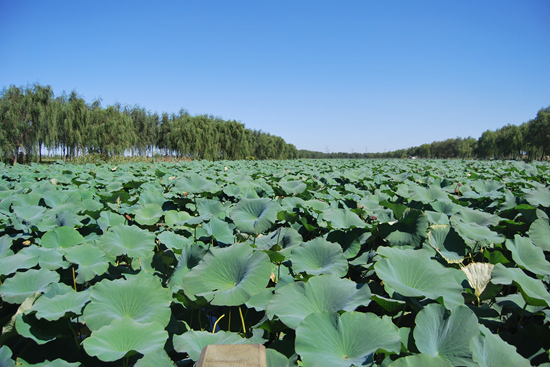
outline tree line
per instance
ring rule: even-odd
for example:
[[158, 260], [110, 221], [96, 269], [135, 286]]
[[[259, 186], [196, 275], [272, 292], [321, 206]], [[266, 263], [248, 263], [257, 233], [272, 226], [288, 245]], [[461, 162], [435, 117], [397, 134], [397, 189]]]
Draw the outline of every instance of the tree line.
[[472, 137], [464, 138], [452, 138], [442, 141], [436, 141], [431, 143], [399, 150], [381, 153], [347, 153], [343, 152], [333, 153], [327, 153], [304, 150], [299, 150], [299, 158], [313, 158], [317, 159], [326, 158], [344, 159], [349, 158], [355, 159], [368, 158], [399, 158], [416, 157], [423, 158], [498, 159], [519, 159], [538, 160], [547, 159], [550, 152], [550, 106], [540, 109], [534, 118], [518, 126], [509, 124], [499, 129], [485, 131], [478, 140]]
[[88, 104], [76, 91], [55, 96], [51, 87], [34, 84], [23, 87], [12, 86], [3, 89], [0, 95], [0, 158], [4, 161], [25, 163], [35, 161], [41, 162], [43, 153], [60, 156], [65, 160], [88, 154], [97, 154], [104, 158], [123, 155], [140, 156], [166, 155], [180, 158], [213, 160], [262, 159], [298, 159], [298, 151], [294, 145], [286, 143], [283, 138], [260, 131], [248, 129], [241, 123], [234, 120], [226, 120], [210, 115], [191, 116], [184, 108], [177, 113], [152, 113], [143, 107], [115, 104], [102, 108], [100, 99]]

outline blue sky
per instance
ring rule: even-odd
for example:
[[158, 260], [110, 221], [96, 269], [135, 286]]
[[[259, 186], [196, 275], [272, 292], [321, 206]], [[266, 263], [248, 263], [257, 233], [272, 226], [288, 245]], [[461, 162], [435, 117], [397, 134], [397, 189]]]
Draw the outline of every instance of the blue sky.
[[507, 1], [354, 1], [131, 1], [14, 1], [0, 0], [0, 87], [33, 83], [51, 85], [56, 95], [75, 90], [89, 102], [101, 97], [103, 107], [115, 103], [143, 106], [153, 112], [176, 112], [185, 107], [192, 115], [205, 113], [240, 121], [248, 127], [280, 136], [300, 150], [378, 152], [399, 149], [454, 137], [479, 137], [484, 130], [525, 122], [534, 117], [539, 109], [550, 104], [550, 1]]

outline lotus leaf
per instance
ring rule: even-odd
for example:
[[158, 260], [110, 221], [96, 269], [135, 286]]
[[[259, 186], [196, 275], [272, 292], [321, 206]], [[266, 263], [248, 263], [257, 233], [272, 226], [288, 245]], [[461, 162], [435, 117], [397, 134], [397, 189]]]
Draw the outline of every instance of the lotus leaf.
[[452, 308], [451, 313], [442, 306], [438, 304], [429, 304], [417, 314], [415, 321], [416, 326], [413, 333], [415, 342], [417, 347], [420, 352], [436, 357], [438, 356], [448, 361], [455, 366], [477, 366], [472, 359], [472, 354], [470, 350], [470, 341], [476, 336], [480, 335], [479, 325], [476, 315], [467, 307], [462, 305]]
[[179, 235], [178, 235], [173, 232], [165, 231], [158, 235], [158, 240], [162, 243], [168, 248], [174, 250], [179, 250], [183, 249], [186, 245], [194, 243], [193, 238], [189, 238]]
[[388, 367], [416, 367], [420, 366], [425, 367], [453, 367], [453, 365], [448, 361], [438, 356], [437, 357], [433, 357], [427, 354], [422, 353], [418, 354], [412, 355], [397, 359], [397, 360], [389, 364]]
[[21, 358], [18, 358], [17, 362], [17, 366], [20, 367], [34, 367], [32, 366], [41, 367], [79, 367], [83, 366], [78, 362], [75, 362], [71, 363], [59, 358], [52, 361], [47, 360], [38, 364], [31, 364], [27, 362]]
[[412, 297], [426, 297], [435, 300], [442, 298], [447, 307], [458, 305], [463, 303], [462, 290], [462, 286], [459, 285], [452, 272], [457, 270], [445, 268], [440, 264], [430, 259], [429, 255], [426, 251], [422, 250], [401, 249], [388, 247], [380, 247], [377, 253], [385, 258], [376, 262], [374, 266], [378, 277], [383, 280], [385, 284], [403, 296]]
[[42, 236], [41, 242], [41, 246], [45, 248], [70, 248], [70, 247], [82, 244], [85, 240], [83, 236], [75, 229], [67, 226], [59, 227], [51, 231], [49, 231]]
[[295, 195], [300, 194], [306, 190], [307, 189], [307, 185], [302, 181], [279, 181], [279, 186], [284, 190], [287, 195]]
[[174, 335], [173, 340], [174, 349], [181, 353], [187, 353], [192, 360], [197, 361], [200, 357], [202, 351], [207, 345], [230, 344], [247, 344], [251, 341], [242, 337], [236, 333], [221, 331], [214, 333], [190, 330], [181, 335]]
[[411, 200], [422, 202], [423, 204], [427, 204], [436, 201], [442, 202], [445, 201], [450, 202], [449, 195], [440, 188], [436, 186], [430, 186], [427, 188], [418, 185], [414, 185], [409, 188], [407, 197]]
[[245, 243], [238, 243], [225, 248], [213, 248], [207, 253], [199, 264], [183, 277], [183, 288], [186, 294], [191, 298], [202, 296], [214, 305], [234, 306], [243, 304], [256, 294], [262, 291], [268, 283], [271, 275], [271, 264], [268, 256], [262, 252], [253, 252], [251, 247]]
[[159, 279], [141, 272], [136, 275], [128, 276], [128, 280], [122, 279], [111, 281], [106, 279], [94, 285], [90, 294], [91, 302], [84, 308], [84, 319], [90, 330], [95, 331], [101, 328], [125, 317], [129, 317], [136, 322], [143, 324], [154, 322], [163, 328], [167, 325], [170, 318], [170, 307], [171, 293], [168, 289], [163, 288]]
[[58, 273], [45, 269], [31, 269], [25, 272], [17, 273], [13, 277], [6, 279], [2, 285], [0, 285], [0, 295], [5, 302], [16, 304], [22, 303], [25, 299], [36, 292], [45, 292], [51, 283], [56, 283], [59, 281], [60, 277]]
[[32, 339], [38, 344], [45, 344], [59, 338], [72, 338], [73, 334], [68, 322], [68, 320], [64, 320], [50, 321], [43, 319], [40, 320], [36, 318], [34, 314], [28, 314], [18, 313], [16, 316], [16, 320], [15, 325], [18, 333], [24, 337]]
[[57, 320], [69, 313], [80, 316], [85, 305], [90, 299], [90, 289], [82, 292], [77, 292], [69, 288], [69, 292], [62, 294], [58, 294], [52, 297], [49, 297], [45, 294], [37, 300], [29, 311], [29, 312], [36, 311], [36, 318], [41, 319], [45, 319], [51, 321]]
[[550, 294], [542, 281], [538, 279], [531, 278], [520, 269], [518, 268], [507, 268], [500, 264], [496, 264], [492, 273], [492, 283], [497, 284], [513, 284], [519, 288], [523, 297], [528, 304], [536, 306], [550, 306]]
[[479, 298], [485, 289], [491, 278], [491, 273], [494, 267], [494, 264], [484, 263], [475, 263], [473, 262], [466, 266], [460, 269], [466, 274], [468, 281], [470, 285], [474, 290], [479, 304]]
[[35, 246], [30, 246], [23, 249], [17, 254], [30, 255], [36, 257], [41, 268], [43, 268], [51, 270], [55, 270], [61, 268], [66, 269], [69, 264], [63, 260], [62, 250], [55, 248], [47, 248]]
[[529, 229], [529, 236], [535, 245], [539, 247], [545, 251], [550, 251], [550, 224], [548, 219], [543, 218], [539, 218], [534, 221], [531, 225]]
[[[206, 235], [214, 239], [218, 242], [226, 244], [231, 244], [235, 242], [235, 238], [233, 234], [233, 230], [230, 226], [230, 224], [215, 217], [208, 222], [203, 224], [201, 228]], [[197, 231], [197, 236], [201, 237], [200, 233], [203, 231]]]
[[535, 207], [539, 206], [539, 205], [546, 208], [550, 207], [550, 190], [547, 188], [537, 188], [526, 193], [525, 196], [526, 201], [531, 205]]
[[366, 224], [358, 215], [348, 210], [333, 208], [331, 209], [327, 209], [323, 214], [323, 219], [330, 223], [331, 228], [338, 229], [363, 228]]
[[38, 257], [32, 254], [24, 253], [20, 252], [14, 255], [2, 254], [0, 260], [0, 275], [9, 275], [21, 269], [28, 269], [33, 267], [38, 264]]
[[345, 276], [348, 270], [348, 264], [340, 245], [326, 240], [320, 236], [310, 241], [302, 243], [300, 246], [293, 249], [290, 255], [290, 259], [292, 262], [292, 267], [295, 273], [305, 272], [310, 275], [333, 274], [341, 277]]
[[187, 178], [184, 178], [176, 182], [176, 186], [180, 191], [193, 194], [200, 194], [204, 192], [208, 192], [212, 193], [222, 190], [216, 183], [196, 174], [194, 174]]
[[427, 236], [428, 222], [428, 218], [422, 211], [407, 209], [403, 212], [403, 216], [400, 220], [393, 224], [385, 223], [379, 226], [381, 235], [389, 241], [391, 246], [406, 246], [419, 247], [422, 242]]
[[289, 360], [286, 356], [279, 352], [275, 350], [270, 348], [266, 348], [266, 363], [267, 367], [290, 367], [290, 362]]
[[432, 225], [428, 234], [428, 242], [447, 262], [452, 263], [462, 262], [467, 252], [467, 248], [464, 241], [454, 230], [450, 225]]
[[12, 351], [9, 347], [4, 345], [5, 346], [0, 347], [0, 365], [6, 367], [15, 367], [15, 361], [11, 359], [12, 355]]
[[219, 218], [221, 214], [225, 213], [226, 209], [220, 201], [207, 199], [197, 200], [197, 210], [200, 216], [211, 215], [215, 218]]
[[506, 248], [511, 251], [512, 257], [515, 261], [517, 265], [538, 275], [550, 275], [550, 263], [545, 260], [545, 256], [543, 250], [539, 247], [535, 246], [530, 239], [516, 234], [514, 240], [506, 239]]
[[65, 250], [65, 258], [71, 263], [78, 265], [76, 280], [79, 284], [87, 282], [93, 279], [95, 276], [104, 274], [107, 270], [109, 266], [104, 252], [101, 248], [95, 246], [91, 243], [85, 243]]
[[304, 367], [313, 366], [321, 366], [348, 367], [354, 365], [363, 365], [373, 353], [380, 349], [390, 352], [399, 353], [401, 345], [397, 327], [388, 318], [380, 318], [376, 315], [371, 313], [346, 312], [341, 315], [335, 312], [326, 312], [322, 313], [312, 313], [301, 322], [296, 331], [296, 352], [301, 356]]
[[171, 276], [169, 280], [168, 285], [172, 290], [176, 290], [182, 289], [183, 281], [183, 277], [194, 267], [202, 260], [206, 253], [206, 249], [200, 245], [196, 244], [187, 244], [183, 246], [181, 255], [178, 259], [178, 264], [176, 268]]
[[370, 302], [371, 293], [369, 287], [363, 284], [358, 284], [347, 279], [341, 279], [332, 275], [324, 275], [322, 276], [312, 277], [307, 283], [301, 282], [297, 282], [291, 283], [277, 289], [272, 299], [268, 304], [267, 311], [267, 316], [272, 319], [276, 314], [281, 321], [291, 328], [296, 329], [302, 320], [307, 316], [312, 313], [331, 311], [352, 311], [361, 306], [367, 306]]
[[99, 245], [108, 253], [115, 256], [122, 255], [127, 255], [134, 258], [146, 258], [150, 256], [156, 244], [155, 241], [155, 235], [148, 231], [139, 228], [135, 226], [119, 225], [111, 228], [100, 238]]
[[151, 204], [146, 204], [137, 209], [134, 213], [136, 222], [142, 225], [152, 225], [156, 224], [163, 215], [163, 211], [161, 206], [157, 203], [149, 203]]
[[265, 198], [259, 199], [242, 199], [233, 210], [231, 214], [231, 217], [238, 229], [243, 232], [251, 234], [258, 234], [262, 233], [270, 228], [276, 220], [277, 212], [277, 204], [272, 200]]
[[137, 361], [134, 367], [174, 367], [176, 366], [164, 349], [159, 349], [154, 351], [153, 351], [146, 354], [141, 358]]
[[125, 223], [126, 219], [122, 215], [109, 211], [103, 211], [100, 213], [100, 217], [97, 221], [97, 222], [99, 226], [102, 231], [106, 231], [108, 228], [123, 224]]
[[147, 323], [139, 323], [130, 317], [126, 316], [122, 318], [114, 320], [108, 325], [92, 333], [90, 337], [86, 338], [82, 343], [86, 352], [90, 355], [107, 362], [119, 360], [131, 352], [138, 352], [145, 355], [155, 352], [162, 349], [168, 338], [168, 334], [157, 322]]
[[471, 340], [470, 345], [473, 355], [473, 360], [478, 363], [480, 367], [489, 367], [493, 366], [506, 367], [528, 367], [532, 364], [526, 359], [516, 352], [515, 348], [501, 339], [498, 335], [493, 333], [483, 325], [479, 325], [482, 334], [476, 336]]

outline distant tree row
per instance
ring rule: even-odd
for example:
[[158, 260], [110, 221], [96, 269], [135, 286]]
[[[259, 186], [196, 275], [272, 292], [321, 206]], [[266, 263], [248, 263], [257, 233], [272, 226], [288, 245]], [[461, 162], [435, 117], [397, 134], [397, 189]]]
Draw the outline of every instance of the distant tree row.
[[340, 159], [345, 158], [404, 158], [408, 157], [431, 158], [454, 158], [469, 159], [473, 158], [486, 159], [522, 159], [537, 160], [546, 159], [550, 152], [550, 106], [538, 111], [536, 117], [518, 126], [509, 124], [494, 131], [486, 130], [478, 140], [473, 137], [448, 139], [444, 141], [436, 141], [429, 144], [424, 144], [415, 147], [382, 153], [326, 153], [304, 150], [299, 150], [299, 158], [336, 158]]
[[244, 124], [233, 120], [226, 120], [209, 115], [191, 116], [186, 110], [180, 110], [178, 114], [152, 113], [140, 106], [123, 106], [118, 103], [102, 108], [99, 99], [89, 104], [74, 91], [56, 97], [51, 87], [36, 84], [23, 87], [9, 86], [0, 93], [0, 156], [3, 161], [17, 162], [42, 161], [43, 152], [62, 156], [67, 159], [96, 152], [103, 157], [126, 155], [150, 156], [158, 154], [194, 159], [220, 160], [244, 159], [251, 156], [257, 159], [292, 159], [298, 157], [298, 151], [292, 144], [288, 144], [280, 137], [259, 131], [247, 129]]

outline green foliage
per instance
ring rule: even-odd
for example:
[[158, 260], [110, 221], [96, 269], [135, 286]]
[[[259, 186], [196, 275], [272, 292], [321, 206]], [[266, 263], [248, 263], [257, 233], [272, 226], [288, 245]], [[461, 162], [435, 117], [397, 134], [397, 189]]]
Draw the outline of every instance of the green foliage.
[[[550, 345], [549, 163], [543, 162], [406, 160], [314, 160], [209, 162], [205, 160], [179, 164], [165, 163], [97, 164], [72, 165], [64, 163], [0, 166], [0, 364], [8, 366], [159, 366], [192, 365], [207, 344], [261, 343], [267, 347], [267, 359], [270, 366], [492, 366], [548, 365]], [[115, 119], [134, 118], [145, 122], [146, 110], [110, 110]], [[74, 96], [66, 115], [77, 114], [82, 103]], [[135, 142], [136, 151], [149, 151], [151, 142]], [[76, 137], [68, 151], [83, 149]]]

